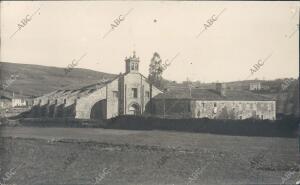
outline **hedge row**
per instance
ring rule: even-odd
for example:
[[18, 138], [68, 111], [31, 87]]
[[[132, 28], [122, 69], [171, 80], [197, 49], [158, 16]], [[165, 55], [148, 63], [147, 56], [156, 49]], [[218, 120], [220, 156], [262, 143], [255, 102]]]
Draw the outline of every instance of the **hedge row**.
[[131, 116], [127, 115], [125, 116], [121, 116], [108, 120], [88, 120], [69, 118], [27, 118], [19, 119], [16, 124], [16, 121], [6, 121], [5, 125], [16, 125], [28, 126], [51, 127], [83, 127], [100, 128], [117, 129], [140, 130], [170, 130], [192, 132], [205, 133], [220, 134], [233, 135], [256, 136], [285, 137], [294, 137], [297, 135], [297, 131], [299, 120], [293, 117], [287, 117], [281, 120], [272, 121], [268, 120], [255, 120], [251, 119], [241, 120], [224, 120], [202, 119], [166, 119], [150, 117], [136, 116]]
[[108, 128], [122, 129], [139, 130], [151, 130], [155, 129], [160, 130], [171, 130], [180, 131], [197, 132], [204, 133], [223, 134], [234, 135], [257, 136], [262, 136], [295, 137], [296, 135], [299, 121], [296, 118], [290, 117], [280, 120], [273, 121], [267, 120], [256, 120], [252, 119], [240, 120], [225, 120], [203, 119], [165, 119], [149, 117], [147, 118], [143, 117], [129, 116], [120, 116], [109, 121]]

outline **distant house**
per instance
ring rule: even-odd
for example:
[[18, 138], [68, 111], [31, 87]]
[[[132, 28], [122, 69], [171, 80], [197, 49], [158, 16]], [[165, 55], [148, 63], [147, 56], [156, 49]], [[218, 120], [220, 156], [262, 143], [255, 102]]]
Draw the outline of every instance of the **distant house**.
[[172, 91], [166, 92], [155, 97], [152, 102], [152, 114], [160, 117], [171, 118], [199, 118], [222, 119], [247, 119], [247, 118], [276, 120], [276, 102], [268, 98], [247, 91], [237, 90], [227, 90], [224, 84], [217, 83], [215, 89], [190, 89]]
[[8, 94], [4, 96], [1, 96], [0, 103], [0, 107], [4, 107], [8, 108], [13, 107], [29, 107], [33, 105], [33, 101], [34, 97], [32, 96], [27, 96], [20, 94], [16, 94], [13, 92], [12, 94]]
[[13, 107], [12, 106], [12, 102], [11, 98], [4, 96], [0, 96], [0, 109], [5, 109]]
[[249, 90], [252, 91], [259, 91], [263, 88], [262, 87], [260, 82], [251, 82], [249, 86]]
[[25, 99], [21, 98], [13, 98], [12, 101], [12, 107], [21, 107], [26, 106], [26, 102]]
[[26, 103], [26, 97], [22, 95], [17, 95], [13, 94], [12, 101], [12, 107], [23, 107], [27, 106]]

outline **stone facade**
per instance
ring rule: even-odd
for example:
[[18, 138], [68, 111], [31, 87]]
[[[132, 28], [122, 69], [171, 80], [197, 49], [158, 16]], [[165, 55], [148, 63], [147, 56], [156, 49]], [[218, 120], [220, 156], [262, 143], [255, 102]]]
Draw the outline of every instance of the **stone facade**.
[[275, 120], [276, 116], [276, 110], [275, 101], [196, 101], [191, 101], [192, 118], [199, 118], [222, 119], [248, 119], [246, 118], [264, 119]]
[[100, 83], [74, 90], [59, 90], [45, 95], [34, 100], [34, 115], [40, 117], [72, 117], [80, 119], [107, 119], [122, 115], [131, 114], [140, 115], [151, 111], [146, 109], [151, 108], [150, 101], [153, 97], [161, 93], [161, 91], [148, 82], [147, 78], [138, 72], [139, 64], [139, 58], [134, 55], [133, 56], [125, 59], [126, 65], [125, 63], [126, 72], [109, 81]]
[[265, 97], [248, 91], [232, 90], [226, 90], [226, 86], [218, 83], [215, 89], [197, 89], [178, 91], [172, 92], [172, 91], [161, 94], [153, 99], [153, 114], [159, 117], [172, 118], [198, 118], [221, 119], [246, 119], [250, 118], [276, 120], [276, 101], [270, 99]]
[[263, 119], [276, 120], [276, 108], [275, 101], [210, 101], [187, 99], [157, 99], [153, 101], [153, 114], [159, 117], [170, 118], [198, 118], [221, 119], [245, 119], [250, 118], [259, 119]]

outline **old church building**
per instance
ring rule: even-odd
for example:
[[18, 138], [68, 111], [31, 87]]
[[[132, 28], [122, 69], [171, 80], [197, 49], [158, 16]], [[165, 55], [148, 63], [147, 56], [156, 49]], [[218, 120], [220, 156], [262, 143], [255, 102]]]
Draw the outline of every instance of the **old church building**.
[[36, 99], [35, 102], [35, 115], [38, 115], [48, 117], [73, 117], [81, 119], [107, 119], [121, 115], [126, 115], [130, 114], [139, 115], [144, 114], [151, 98], [163, 92], [148, 82], [147, 78], [140, 73], [139, 72], [139, 58], [134, 54], [125, 60], [125, 73], [119, 75], [115, 78], [109, 81], [103, 83], [99, 83], [79, 89], [73, 90], [59, 90], [45, 95]]
[[276, 102], [264, 96], [247, 91], [227, 89], [225, 84], [217, 83], [214, 89], [179, 89], [163, 92], [148, 82], [147, 78], [139, 72], [139, 58], [134, 54], [125, 60], [125, 73], [119, 75], [115, 78], [111, 80], [83, 87], [79, 89], [70, 89], [58, 90], [37, 98], [34, 101], [34, 105], [31, 112], [34, 117], [48, 117], [55, 118], [66, 117], [82, 119], [109, 119], [121, 115], [143, 115], [147, 114], [153, 116], [165, 118], [198, 118], [221, 119], [245, 119], [249, 118], [276, 120]]

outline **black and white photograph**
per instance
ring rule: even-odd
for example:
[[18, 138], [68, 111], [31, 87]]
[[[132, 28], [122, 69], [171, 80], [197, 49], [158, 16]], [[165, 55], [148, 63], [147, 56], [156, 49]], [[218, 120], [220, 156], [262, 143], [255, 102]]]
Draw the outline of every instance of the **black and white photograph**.
[[300, 1], [108, 1], [0, 1], [0, 185], [300, 185], [300, 125], [299, 94], [299, 29]]

